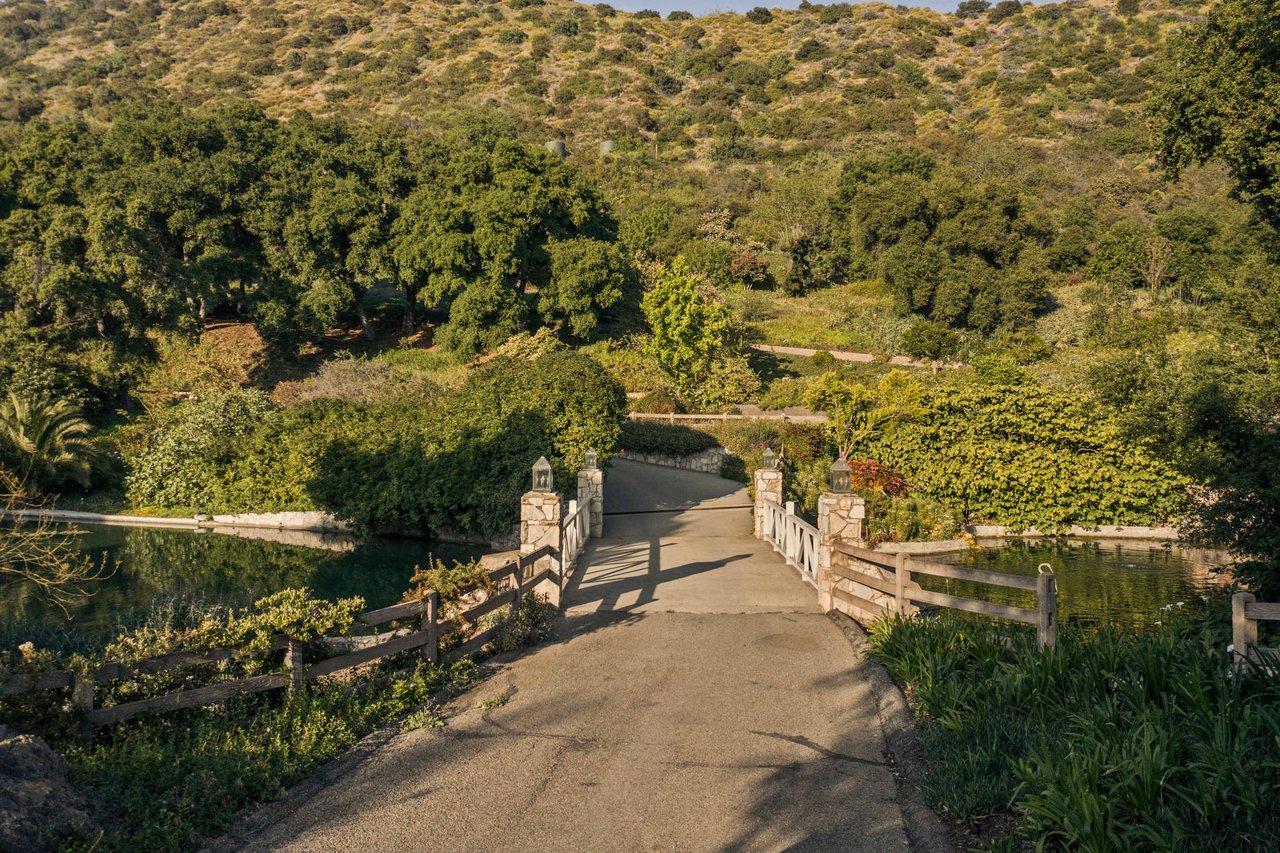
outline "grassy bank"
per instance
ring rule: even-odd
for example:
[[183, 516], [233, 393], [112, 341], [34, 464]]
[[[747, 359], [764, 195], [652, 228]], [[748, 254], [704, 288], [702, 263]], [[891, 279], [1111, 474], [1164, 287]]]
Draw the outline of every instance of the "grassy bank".
[[1064, 626], [1057, 649], [1045, 655], [1036, 651], [1031, 633], [959, 617], [882, 621], [871, 628], [873, 653], [905, 687], [915, 711], [924, 720], [923, 741], [930, 768], [919, 786], [938, 811], [972, 837], [1006, 850], [1022, 847], [1100, 851], [1124, 849], [1241, 850], [1277, 849], [1280, 835], [1280, 677], [1232, 671], [1227, 607], [1221, 598], [1199, 607], [1174, 608], [1165, 624], [1141, 632]]
[[[43, 737], [67, 761], [73, 781], [91, 796], [93, 817], [44, 827], [43, 848], [53, 850], [174, 851], [200, 849], [204, 840], [226, 830], [244, 810], [269, 801], [354, 746], [361, 738], [398, 721], [406, 728], [444, 725], [432, 706], [440, 693], [472, 684], [481, 673], [474, 661], [428, 662], [411, 651], [363, 668], [306, 684], [295, 690], [236, 696], [219, 705], [187, 711], [154, 714], [101, 730], [88, 743], [79, 737], [80, 717], [64, 695], [40, 691], [0, 704], [0, 722]], [[278, 669], [280, 659], [269, 651], [269, 639], [282, 633], [302, 640], [317, 660], [328, 655], [311, 641], [350, 632], [361, 598], [331, 602], [308, 598], [305, 590], [288, 590], [241, 610], [209, 609], [159, 613], [146, 625], [122, 633], [103, 649], [59, 653], [27, 642], [15, 657], [0, 654], [0, 684], [12, 673], [94, 668], [109, 660], [133, 662], [182, 649], [234, 646], [243, 650], [235, 663], [166, 670], [116, 680], [99, 692], [106, 706]], [[503, 608], [445, 639], [447, 651], [473, 631], [498, 628], [487, 653], [510, 651], [545, 639], [555, 610], [539, 597], [528, 594], [513, 613]], [[464, 592], [485, 583], [476, 564], [436, 564], [413, 580], [439, 592], [443, 613], [450, 614]]]

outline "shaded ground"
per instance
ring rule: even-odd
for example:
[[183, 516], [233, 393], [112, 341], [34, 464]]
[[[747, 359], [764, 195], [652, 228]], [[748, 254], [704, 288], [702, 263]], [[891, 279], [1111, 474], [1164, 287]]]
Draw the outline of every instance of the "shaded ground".
[[591, 544], [585, 571], [571, 583], [565, 616], [554, 641], [497, 664], [494, 676], [447, 708], [448, 726], [396, 735], [340, 778], [305, 797], [295, 796], [261, 813], [228, 842], [250, 850], [440, 849], [445, 850], [907, 850], [911, 846], [881, 728], [884, 675], [867, 664], [839, 626], [817, 610], [814, 591], [751, 535], [744, 489], [715, 477], [616, 461], [608, 474], [605, 537]]

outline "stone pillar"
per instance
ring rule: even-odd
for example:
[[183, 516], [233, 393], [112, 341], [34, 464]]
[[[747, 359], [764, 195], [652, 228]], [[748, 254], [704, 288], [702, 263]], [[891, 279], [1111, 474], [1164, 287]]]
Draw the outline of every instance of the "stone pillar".
[[531, 566], [525, 566], [525, 576], [529, 577], [547, 568], [552, 569], [553, 574], [532, 589], [545, 596], [553, 605], [560, 607], [561, 579], [560, 574], [561, 522], [562, 514], [560, 498], [557, 493], [546, 491], [530, 491], [521, 496], [520, 518], [520, 554], [528, 554], [548, 545], [557, 550], [554, 555], [541, 557]]
[[603, 534], [603, 471], [597, 467], [579, 469], [577, 477], [577, 498], [580, 506], [585, 505], [589, 507], [588, 512], [591, 538], [600, 538]]
[[768, 498], [781, 506], [783, 498], [783, 487], [782, 472], [780, 468], [761, 468], [754, 471], [754, 534], [756, 538], [764, 538], [765, 509], [764, 499]]
[[832, 592], [841, 580], [832, 571], [832, 567], [841, 565], [846, 558], [836, 552], [834, 546], [839, 543], [865, 548], [863, 528], [866, 511], [864, 498], [850, 493], [827, 493], [819, 496], [818, 508], [819, 553], [817, 579], [820, 607], [825, 611], [836, 610]]

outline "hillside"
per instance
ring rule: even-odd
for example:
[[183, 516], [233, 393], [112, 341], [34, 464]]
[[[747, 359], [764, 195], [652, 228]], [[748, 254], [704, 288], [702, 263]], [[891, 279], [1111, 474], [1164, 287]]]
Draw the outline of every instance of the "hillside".
[[[818, 6], [751, 17], [723, 14], [689, 20], [664, 20], [558, 0], [491, 2], [273, 2], [266, 0], [179, 2], [100, 0], [6, 3], [0, 21], [4, 116], [59, 118], [155, 87], [189, 104], [253, 97], [281, 115], [297, 109], [375, 114], [420, 123], [447, 121], [460, 108], [499, 111], [532, 137], [563, 138], [575, 155], [590, 157], [605, 138], [671, 162], [745, 161], [785, 162], [813, 151], [839, 156], [879, 136], [913, 137], [943, 147], [974, 136], [1029, 140], [1064, 157], [1071, 141], [1088, 134], [1115, 156], [1141, 151], [1145, 138], [1134, 108], [1146, 94], [1153, 64], [1149, 59], [1169, 31], [1197, 13], [1197, 7], [1147, 2], [1138, 13], [1124, 18], [1105, 0], [1012, 8], [1007, 4], [969, 18], [878, 4]], [[740, 131], [751, 142], [734, 145]]]

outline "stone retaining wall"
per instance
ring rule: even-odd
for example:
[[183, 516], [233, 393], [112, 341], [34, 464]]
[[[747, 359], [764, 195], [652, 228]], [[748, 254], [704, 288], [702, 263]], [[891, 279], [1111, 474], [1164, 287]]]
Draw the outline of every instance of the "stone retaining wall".
[[704, 473], [719, 475], [724, 459], [731, 455], [724, 447], [713, 447], [695, 454], [685, 455], [662, 453], [643, 453], [631, 451], [624, 451], [620, 454], [621, 458], [644, 463]]

